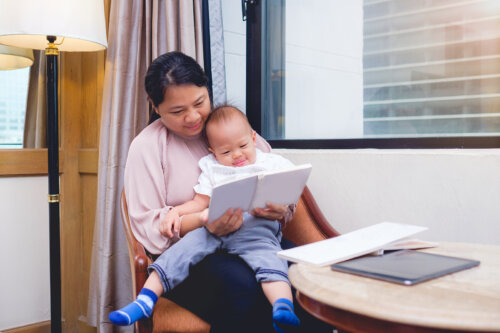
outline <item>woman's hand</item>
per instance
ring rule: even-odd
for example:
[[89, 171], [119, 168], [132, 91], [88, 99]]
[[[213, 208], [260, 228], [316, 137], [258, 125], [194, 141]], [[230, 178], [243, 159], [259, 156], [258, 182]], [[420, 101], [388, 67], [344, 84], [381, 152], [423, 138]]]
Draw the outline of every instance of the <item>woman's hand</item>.
[[218, 236], [223, 236], [235, 231], [239, 229], [243, 222], [243, 211], [240, 209], [232, 210], [234, 209], [229, 209], [223, 216], [216, 220], [208, 224], [205, 224], [205, 226], [209, 232]]
[[253, 215], [257, 217], [259, 217], [271, 220], [276, 220], [280, 221], [284, 218], [286, 213], [287, 213], [288, 206], [286, 205], [279, 205], [268, 202], [266, 204], [266, 208], [256, 208], [250, 213]]
[[160, 223], [159, 230], [162, 235], [169, 238], [173, 238], [175, 234], [179, 234], [181, 224], [179, 215], [176, 209], [175, 208], [171, 208], [167, 213]]

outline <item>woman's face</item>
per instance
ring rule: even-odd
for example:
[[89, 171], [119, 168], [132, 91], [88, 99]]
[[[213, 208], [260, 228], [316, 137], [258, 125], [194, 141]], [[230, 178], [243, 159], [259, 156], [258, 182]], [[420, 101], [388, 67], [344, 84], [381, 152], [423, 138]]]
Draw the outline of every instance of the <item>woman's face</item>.
[[162, 121], [167, 128], [177, 134], [184, 136], [194, 136], [200, 133], [203, 129], [206, 120], [211, 108], [207, 87], [201, 87], [192, 84], [188, 85], [183, 85], [171, 86], [166, 89], [163, 102], [154, 109], [160, 116]]

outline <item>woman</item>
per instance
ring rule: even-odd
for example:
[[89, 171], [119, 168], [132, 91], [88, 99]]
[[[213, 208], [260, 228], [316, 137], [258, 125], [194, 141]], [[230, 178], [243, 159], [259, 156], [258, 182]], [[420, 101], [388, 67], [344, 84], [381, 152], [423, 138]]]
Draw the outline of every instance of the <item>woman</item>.
[[[160, 254], [181, 236], [203, 225], [182, 223], [179, 231], [172, 237], [171, 230], [167, 230], [163, 219], [170, 208], [192, 199], [194, 194], [193, 187], [197, 182], [199, 174], [198, 160], [210, 152], [201, 134], [211, 107], [207, 77], [195, 60], [179, 52], [171, 52], [158, 57], [149, 67], [145, 81], [146, 91], [155, 113], [160, 119], [155, 120], [134, 139], [130, 147], [126, 165], [124, 183], [132, 229], [136, 237], [153, 256]], [[272, 324], [268, 314], [270, 310], [252, 271], [239, 257], [219, 252], [208, 257], [193, 268], [188, 279], [172, 291], [167, 297], [193, 312], [211, 324], [212, 332], [261, 332], [272, 331]], [[242, 211], [230, 210], [219, 219], [205, 227], [213, 234], [220, 236], [236, 231], [242, 225]], [[259, 210], [259, 216], [271, 220], [289, 221], [293, 213], [287, 206], [271, 205], [266, 209]], [[257, 147], [269, 153], [270, 147], [263, 138], [257, 137]]]

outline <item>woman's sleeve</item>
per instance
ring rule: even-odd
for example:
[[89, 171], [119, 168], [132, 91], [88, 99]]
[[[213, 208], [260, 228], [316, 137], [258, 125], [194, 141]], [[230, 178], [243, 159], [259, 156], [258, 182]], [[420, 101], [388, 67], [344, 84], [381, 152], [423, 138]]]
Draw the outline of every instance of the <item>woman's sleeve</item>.
[[159, 231], [159, 226], [162, 219], [171, 207], [167, 205], [165, 177], [162, 162], [161, 148], [158, 142], [154, 142], [154, 138], [147, 137], [146, 135], [139, 135], [132, 143], [129, 149], [124, 175], [124, 185], [132, 231], [139, 242], [141, 242], [148, 251], [153, 254], [160, 254], [175, 242], [177, 239], [170, 239], [162, 235]]
[[271, 152], [271, 147], [267, 141], [258, 134], [256, 136], [256, 146], [262, 151], [267, 153]]
[[283, 219], [279, 221], [281, 224], [283, 229], [286, 225], [286, 224], [290, 222], [293, 218], [296, 208], [296, 204], [290, 204], [292, 205], [288, 205], [287, 210], [284, 215]]

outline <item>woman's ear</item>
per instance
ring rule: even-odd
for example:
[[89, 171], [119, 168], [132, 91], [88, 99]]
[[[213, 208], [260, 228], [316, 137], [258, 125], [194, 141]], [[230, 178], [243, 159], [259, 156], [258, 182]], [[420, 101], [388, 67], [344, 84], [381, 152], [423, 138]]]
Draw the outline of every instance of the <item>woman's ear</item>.
[[160, 115], [160, 114], [157, 107], [154, 104], [152, 100], [148, 97], [147, 99], [149, 103], [150, 103], [153, 110], [156, 114]]

